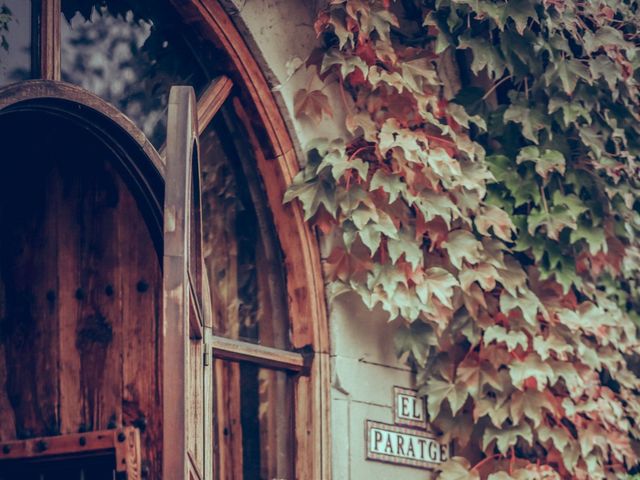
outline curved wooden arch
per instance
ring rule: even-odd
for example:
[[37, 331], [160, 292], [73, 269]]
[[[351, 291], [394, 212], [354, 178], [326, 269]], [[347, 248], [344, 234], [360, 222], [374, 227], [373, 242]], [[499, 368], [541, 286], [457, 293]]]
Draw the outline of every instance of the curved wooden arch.
[[282, 205], [282, 197], [300, 168], [286, 124], [265, 77], [246, 43], [223, 8], [217, 0], [205, 0], [173, 1], [188, 21], [198, 23], [205, 27], [205, 33], [228, 54], [234, 70], [231, 75], [243, 94], [243, 107], [252, 114], [245, 119], [256, 132], [256, 141], [260, 143], [261, 151], [257, 152], [258, 168], [263, 177], [270, 207], [273, 213], [280, 241], [285, 252], [288, 281], [292, 286], [289, 292], [293, 316], [297, 319], [314, 319], [313, 331], [306, 332], [303, 327], [296, 334], [296, 346], [313, 345], [315, 352], [328, 352], [327, 318], [323, 276], [317, 239], [305, 220], [302, 210], [298, 205]]
[[300, 378], [296, 390], [296, 413], [300, 418], [296, 419], [297, 452], [304, 451], [304, 455], [298, 455], [296, 478], [331, 478], [329, 416], [330, 382], [328, 316], [319, 248], [316, 236], [304, 218], [303, 211], [298, 204], [283, 204], [283, 195], [300, 168], [289, 132], [266, 79], [248, 46], [218, 0], [171, 0], [186, 21], [197, 26], [204, 35], [225, 51], [232, 68], [230, 75], [241, 90], [242, 105], [236, 109], [247, 130], [256, 155], [258, 169], [263, 179], [268, 201], [284, 256], [293, 344], [297, 348], [312, 346], [315, 356], [310, 378]]
[[80, 128], [88, 130], [104, 145], [113, 152], [125, 180], [138, 200], [142, 211], [147, 221], [154, 244], [159, 255], [162, 251], [163, 224], [164, 164], [160, 156], [141, 130], [126, 116], [107, 102], [77, 86], [58, 81], [44, 80], [30, 80], [0, 88], [0, 116], [17, 111], [44, 111], [54, 115], [59, 115], [76, 122]]

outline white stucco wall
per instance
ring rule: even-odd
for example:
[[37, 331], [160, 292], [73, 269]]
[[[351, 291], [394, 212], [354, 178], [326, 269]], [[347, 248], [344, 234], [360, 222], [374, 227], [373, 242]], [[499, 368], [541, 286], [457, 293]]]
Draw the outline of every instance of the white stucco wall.
[[[330, 318], [332, 377], [331, 396], [332, 465], [334, 479], [345, 480], [373, 479], [378, 480], [394, 479], [413, 480], [429, 478], [428, 472], [415, 468], [366, 460], [365, 423], [367, 419], [393, 424], [392, 401], [392, 386], [411, 387], [413, 378], [408, 368], [397, 360], [392, 339], [397, 324], [387, 322], [383, 312], [370, 312], [354, 294], [338, 297], [329, 308]], [[324, 121], [319, 127], [295, 120], [293, 113], [293, 99], [296, 91], [308, 85], [310, 72], [303, 68], [291, 77], [286, 67], [295, 57], [305, 61], [314, 46], [316, 38], [313, 26], [318, 0], [225, 0], [226, 6], [238, 28], [244, 36], [272, 86], [297, 148], [300, 161], [304, 162], [305, 145], [316, 137], [334, 138], [337, 134], [335, 123], [340, 124], [341, 105], [334, 102], [334, 121]], [[330, 98], [338, 99], [339, 95], [332, 95], [330, 89], [324, 89]], [[321, 87], [320, 81], [315, 79], [314, 88]]]

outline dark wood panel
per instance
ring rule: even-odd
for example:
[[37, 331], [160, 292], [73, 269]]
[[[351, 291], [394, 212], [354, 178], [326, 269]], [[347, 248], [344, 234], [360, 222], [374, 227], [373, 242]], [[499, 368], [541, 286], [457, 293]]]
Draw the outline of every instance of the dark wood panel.
[[[0, 219], [3, 227], [0, 231], [0, 275], [3, 279], [4, 289], [4, 315], [2, 321], [2, 329], [6, 367], [6, 380], [5, 389], [14, 414], [16, 438], [27, 438], [32, 436], [56, 433], [59, 427], [56, 405], [58, 394], [57, 374], [54, 370], [58, 360], [57, 329], [55, 300], [48, 292], [56, 289], [55, 263], [56, 253], [56, 241], [47, 234], [54, 224], [47, 206], [54, 204], [52, 197], [55, 181], [47, 182], [47, 177], [55, 179], [50, 169], [33, 176], [31, 187], [27, 192], [20, 185], [6, 181], [2, 184], [2, 213]], [[27, 174], [23, 166], [17, 173], [23, 177]], [[37, 276], [32, 273], [37, 270], [41, 273]]]
[[[0, 120], [0, 136], [8, 151], [0, 161], [0, 352], [0, 441], [118, 428], [124, 425], [135, 425], [141, 432], [143, 470], [149, 471], [149, 478], [160, 478], [162, 433], [161, 356], [160, 346], [161, 276], [159, 261], [147, 226], [132, 194], [110, 163], [110, 154], [88, 136], [61, 121], [52, 124], [43, 117], [17, 113], [12, 126], [5, 120]], [[27, 132], [26, 123], [34, 131], [44, 131], [41, 142], [26, 142], [19, 132]]]
[[[123, 289], [123, 336], [124, 340], [123, 361], [123, 409], [124, 421], [128, 424], [138, 425], [142, 431], [141, 439], [144, 463], [149, 470], [149, 478], [161, 478], [162, 408], [161, 380], [162, 376], [161, 327], [160, 319], [162, 304], [159, 284], [161, 275], [158, 259], [155, 252], [144, 239], [149, 237], [142, 218], [137, 216], [132, 221], [121, 224], [118, 242], [122, 249], [121, 264], [128, 266], [120, 272]], [[134, 199], [126, 196], [123, 200], [123, 211], [136, 212]]]

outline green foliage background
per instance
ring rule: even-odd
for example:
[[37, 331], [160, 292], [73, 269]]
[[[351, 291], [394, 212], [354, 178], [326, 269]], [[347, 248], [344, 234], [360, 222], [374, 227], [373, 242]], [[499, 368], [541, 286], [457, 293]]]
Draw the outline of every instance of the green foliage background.
[[[443, 466], [440, 479], [481, 478], [622, 478], [637, 467], [640, 411], [637, 365], [638, 269], [640, 106], [640, 5], [633, 0], [332, 0], [315, 22], [321, 45], [309, 61], [325, 84], [338, 83], [346, 116], [344, 137], [319, 141], [310, 150], [309, 161], [288, 192], [287, 201], [297, 198], [332, 246], [326, 262], [332, 296], [355, 290], [369, 307], [379, 305], [404, 324], [395, 340], [399, 353], [416, 365], [431, 422], [455, 443], [456, 456]], [[331, 112], [326, 94], [320, 89], [297, 92], [297, 115], [316, 122]]]

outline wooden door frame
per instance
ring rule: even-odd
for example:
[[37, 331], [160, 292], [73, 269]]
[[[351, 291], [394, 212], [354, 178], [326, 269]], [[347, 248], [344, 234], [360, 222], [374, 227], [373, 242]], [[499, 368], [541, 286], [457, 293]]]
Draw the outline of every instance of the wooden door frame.
[[299, 376], [295, 388], [296, 478], [331, 478], [330, 411], [330, 345], [326, 299], [318, 240], [313, 230], [305, 220], [303, 210], [297, 202], [283, 204], [284, 194], [300, 169], [291, 136], [264, 74], [245, 41], [219, 0], [170, 0], [186, 21], [227, 54], [232, 68], [228, 75], [238, 88], [239, 97], [234, 100], [234, 108], [248, 134], [248, 139], [255, 154], [257, 168], [263, 180], [269, 207], [272, 213], [276, 231], [283, 253], [287, 287], [291, 341], [295, 349], [312, 348], [314, 355], [309, 376]]

